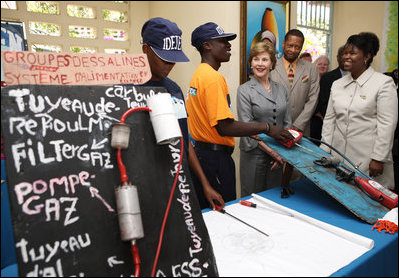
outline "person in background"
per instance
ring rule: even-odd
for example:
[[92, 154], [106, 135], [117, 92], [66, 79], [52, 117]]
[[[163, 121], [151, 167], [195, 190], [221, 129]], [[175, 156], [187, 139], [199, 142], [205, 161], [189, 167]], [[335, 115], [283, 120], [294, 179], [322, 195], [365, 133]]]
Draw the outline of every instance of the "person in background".
[[[163, 18], [157, 17], [151, 19], [144, 23], [141, 33], [142, 35], [142, 50], [147, 56], [152, 75], [151, 79], [142, 86], [158, 86], [165, 87], [167, 91], [171, 94], [176, 110], [180, 127], [184, 138], [184, 149], [187, 156], [190, 169], [195, 175], [191, 175], [200, 181], [205, 197], [213, 208], [216, 201], [219, 205], [224, 206], [224, 201], [221, 195], [212, 188], [203, 171], [197, 157], [189, 138], [187, 119], [184, 97], [180, 87], [173, 81], [167, 77], [173, 68], [176, 62], [188, 62], [189, 60], [183, 52], [181, 38], [182, 33], [177, 24]], [[164, 44], [165, 38], [175, 42], [168, 45]]]
[[328, 72], [329, 68], [329, 66], [330, 62], [328, 57], [324, 55], [321, 55], [316, 59], [314, 63], [318, 69], [320, 77], [327, 72]]
[[[284, 87], [280, 84], [270, 80], [269, 73], [274, 69], [276, 62], [275, 50], [273, 46], [263, 42], [259, 42], [250, 50], [249, 57], [249, 63], [254, 75], [250, 80], [238, 87], [237, 104], [238, 120], [245, 122], [272, 122], [277, 125], [287, 128], [291, 128], [291, 119], [288, 100], [288, 95]], [[258, 141], [247, 137], [241, 137], [240, 142], [240, 165], [241, 197], [247, 196], [253, 193], [258, 193], [271, 188], [281, 185], [283, 168], [279, 167], [284, 163], [283, 159], [262, 141]]]
[[[374, 33], [363, 32], [349, 37], [346, 43], [343, 58], [344, 70], [351, 72], [333, 83], [322, 130], [322, 140], [335, 148], [348, 158], [363, 171], [367, 173], [379, 183], [391, 189], [394, 187], [394, 178], [392, 156], [393, 139], [398, 117], [398, 100], [395, 83], [392, 78], [376, 71], [370, 66], [379, 49], [379, 39]], [[327, 151], [331, 151], [327, 146], [320, 146]]]
[[302, 59], [311, 63], [312, 63], [312, 58], [311, 54], [307, 52], [303, 52], [299, 57], [299, 59]]
[[[398, 132], [399, 134], [398, 126], [398, 122], [395, 130], [394, 141], [394, 142], [392, 150], [394, 167], [394, 174], [395, 186], [394, 190], [397, 194], [398, 192], [398, 182], [399, 178], [398, 176], [399, 172], [399, 168], [398, 166], [399, 162], [398, 147]], [[393, 71], [389, 72], [385, 72], [384, 74], [389, 76], [392, 77], [395, 83], [398, 96], [399, 96], [398, 83], [398, 69], [394, 69]]]
[[[210, 183], [222, 196], [225, 202], [236, 199], [236, 188], [235, 165], [231, 155], [234, 149], [235, 141], [234, 136], [250, 136], [265, 133], [274, 138], [280, 140], [293, 139], [292, 135], [281, 127], [266, 123], [246, 123], [235, 120], [231, 108], [229, 90], [225, 78], [218, 71], [222, 63], [230, 61], [231, 51], [231, 45], [229, 41], [234, 40], [237, 35], [232, 33], [227, 33], [218, 25], [212, 22], [208, 22], [198, 27], [192, 32], [191, 43], [199, 52], [201, 56], [201, 63], [194, 72], [189, 85], [187, 103], [188, 120], [190, 133], [195, 142], [195, 149], [201, 165]], [[200, 200], [203, 194], [200, 190], [196, 190]], [[202, 207], [206, 207], [206, 203], [202, 202]]]
[[262, 34], [261, 37], [261, 41], [264, 42], [268, 42], [272, 44], [275, 49], [276, 47], [276, 38], [274, 34], [270, 31], [269, 30], [265, 30]]
[[[283, 85], [287, 92], [289, 97], [290, 110], [292, 122], [292, 128], [303, 133], [308, 136], [310, 133], [310, 120], [316, 107], [319, 93], [319, 74], [315, 65], [298, 58], [303, 46], [305, 39], [303, 34], [300, 30], [292, 29], [286, 33], [283, 43], [283, 57], [277, 60], [276, 68], [269, 74], [272, 80]], [[282, 194], [283, 198], [287, 196], [285, 188], [290, 180], [297, 180], [303, 176], [298, 171], [294, 171], [291, 165], [287, 163], [284, 172], [282, 185], [283, 189]], [[293, 191], [288, 187], [289, 194]]]
[[319, 91], [319, 74], [315, 65], [298, 58], [303, 46], [304, 41], [304, 37], [302, 32], [296, 29], [292, 29], [287, 33], [283, 42], [283, 49], [284, 53], [283, 57], [277, 60], [276, 67], [270, 74], [272, 80], [283, 85], [289, 95], [289, 99], [292, 122], [293, 122], [293, 128], [299, 131], [308, 133], [304, 135], [309, 135], [309, 125], [310, 119], [316, 107]]
[[[337, 57], [338, 67], [335, 69], [322, 75], [320, 81], [320, 90], [318, 103], [314, 114], [311, 120], [310, 127], [310, 137], [320, 140], [321, 138], [321, 133], [323, 124], [323, 120], [326, 112], [328, 102], [330, 95], [331, 87], [334, 81], [349, 73], [344, 70], [343, 62], [343, 58], [344, 46], [341, 46], [338, 50]], [[320, 142], [315, 144], [320, 145]]]

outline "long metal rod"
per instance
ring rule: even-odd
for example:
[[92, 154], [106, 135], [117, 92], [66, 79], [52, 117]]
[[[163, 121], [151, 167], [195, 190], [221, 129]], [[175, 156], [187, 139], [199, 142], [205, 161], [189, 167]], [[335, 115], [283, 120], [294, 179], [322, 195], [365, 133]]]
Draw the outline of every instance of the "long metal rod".
[[295, 143], [295, 145], [305, 150], [314, 154], [316, 154], [322, 157], [324, 156], [324, 155], [314, 151], [303, 146], [297, 143]]
[[227, 212], [223, 209], [219, 209], [218, 211], [222, 213], [226, 214], [235, 219], [246, 225], [259, 232], [268, 237], [269, 237], [269, 235], [253, 226], [236, 217], [231, 214]]

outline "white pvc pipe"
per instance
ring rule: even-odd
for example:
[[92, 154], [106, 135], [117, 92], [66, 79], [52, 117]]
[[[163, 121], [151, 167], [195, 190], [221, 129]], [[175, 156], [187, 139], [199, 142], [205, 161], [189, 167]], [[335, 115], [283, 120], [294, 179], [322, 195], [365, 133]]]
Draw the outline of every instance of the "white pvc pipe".
[[357, 244], [366, 248], [370, 250], [374, 247], [374, 241], [368, 238], [354, 233], [340, 228], [318, 220], [308, 216], [286, 207], [282, 206], [263, 197], [256, 194], [250, 194], [255, 200], [272, 208], [276, 210], [291, 214], [292, 214], [294, 218], [298, 219], [307, 223], [334, 234], [349, 241]]
[[171, 95], [168, 93], [160, 93], [147, 98], [147, 106], [151, 109], [150, 116], [156, 138], [157, 144], [166, 144], [174, 142], [182, 136], [176, 113]]

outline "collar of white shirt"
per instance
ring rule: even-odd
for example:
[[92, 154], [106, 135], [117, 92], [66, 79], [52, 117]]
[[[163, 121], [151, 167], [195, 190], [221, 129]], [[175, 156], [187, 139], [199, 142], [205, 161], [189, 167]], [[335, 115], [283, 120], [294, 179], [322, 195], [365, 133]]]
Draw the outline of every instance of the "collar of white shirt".
[[360, 86], [363, 86], [367, 81], [374, 73], [375, 71], [372, 67], [368, 67], [356, 80], [354, 79], [353, 78], [351, 74], [348, 74], [343, 77], [344, 81], [344, 86], [347, 86], [353, 82], [357, 82]]

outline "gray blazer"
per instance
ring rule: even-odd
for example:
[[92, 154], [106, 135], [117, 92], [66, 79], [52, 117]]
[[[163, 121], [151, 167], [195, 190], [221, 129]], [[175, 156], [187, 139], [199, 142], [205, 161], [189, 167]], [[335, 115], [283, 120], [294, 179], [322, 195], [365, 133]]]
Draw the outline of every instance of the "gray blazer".
[[292, 88], [290, 88], [287, 73], [284, 67], [284, 63], [281, 57], [277, 62], [275, 69], [270, 74], [271, 79], [276, 82], [282, 84], [288, 93], [289, 97], [290, 108], [292, 121], [292, 125], [304, 131], [308, 126], [317, 104], [320, 86], [319, 85], [319, 74], [315, 65], [306, 61], [299, 59], [297, 65]]
[[[286, 128], [291, 128], [291, 117], [289, 109], [289, 102], [287, 92], [283, 86], [269, 79], [272, 94], [270, 96], [269, 94], [261, 83], [254, 77], [245, 83], [239, 86], [237, 96], [237, 108], [239, 121], [248, 122], [266, 122], [270, 124], [274, 124]], [[240, 142], [240, 150], [249, 151], [253, 149], [258, 145], [257, 141], [247, 137], [241, 137]]]

